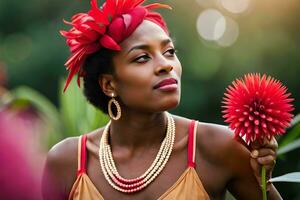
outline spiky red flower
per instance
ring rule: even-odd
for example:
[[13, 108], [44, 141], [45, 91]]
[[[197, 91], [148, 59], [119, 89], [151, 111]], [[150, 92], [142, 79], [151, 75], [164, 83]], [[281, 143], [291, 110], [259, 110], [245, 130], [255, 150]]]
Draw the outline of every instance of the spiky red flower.
[[171, 8], [169, 5], [155, 3], [145, 6], [140, 5], [145, 1], [143, 0], [108, 0], [103, 4], [101, 8], [98, 7], [97, 0], [91, 0], [91, 9], [86, 13], [79, 13], [73, 16], [71, 22], [64, 21], [67, 24], [73, 26], [69, 31], [60, 31], [61, 35], [67, 38], [67, 45], [70, 47], [71, 55], [65, 64], [66, 67], [69, 72], [64, 89], [65, 91], [74, 75], [78, 74], [77, 82], [80, 87], [80, 77], [84, 75], [84, 73], [81, 68], [88, 55], [98, 51], [101, 47], [117, 51], [121, 49], [119, 43], [130, 35], [145, 18], [157, 24], [167, 32], [167, 28], [165, 22], [159, 14], [150, 10], [160, 8]]
[[287, 93], [287, 88], [279, 81], [269, 76], [257, 74], [248, 74], [243, 77], [245, 78], [235, 80], [226, 90], [225, 96], [223, 99], [223, 110], [225, 122], [229, 123], [229, 127], [234, 130], [235, 136], [245, 137], [246, 142], [252, 142], [256, 140], [260, 142], [266, 137], [269, 139], [275, 135], [280, 135], [285, 133], [285, 128], [289, 126], [293, 116], [290, 112], [294, 109], [291, 103], [293, 99], [289, 98], [290, 93]]

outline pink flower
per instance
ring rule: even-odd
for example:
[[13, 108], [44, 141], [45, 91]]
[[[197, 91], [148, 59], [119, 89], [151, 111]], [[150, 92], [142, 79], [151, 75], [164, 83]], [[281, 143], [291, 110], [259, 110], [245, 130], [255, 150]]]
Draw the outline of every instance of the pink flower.
[[269, 76], [263, 75], [261, 78], [260, 74], [248, 74], [244, 76], [244, 79], [236, 79], [226, 90], [225, 97], [223, 98], [224, 110], [222, 111], [224, 114], [225, 122], [229, 123], [229, 127], [234, 130], [235, 136], [245, 137], [246, 142], [252, 142], [256, 140], [261, 142], [265, 137], [270, 138], [275, 135], [280, 135], [285, 133], [285, 128], [289, 126], [293, 116], [290, 112], [294, 109], [291, 103], [293, 99], [289, 98], [290, 93], [287, 93], [287, 88], [279, 81]]
[[38, 117], [30, 107], [24, 108], [20, 108], [16, 105], [13, 105], [16, 107], [4, 108], [0, 111], [0, 151], [1, 149], [0, 159], [1, 169], [0, 174], [0, 178], [3, 183], [1, 187], [0, 199], [13, 200], [17, 199], [28, 200], [41, 200], [42, 198], [40, 192], [40, 181], [42, 173], [42, 169], [45, 156], [39, 147], [40, 141], [37, 139], [42, 135], [38, 135], [38, 133], [42, 133], [38, 126], [39, 121]]

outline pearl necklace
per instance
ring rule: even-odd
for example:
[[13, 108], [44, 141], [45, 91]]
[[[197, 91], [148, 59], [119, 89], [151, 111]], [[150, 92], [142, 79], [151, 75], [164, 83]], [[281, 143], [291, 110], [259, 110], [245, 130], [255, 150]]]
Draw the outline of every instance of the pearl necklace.
[[174, 120], [170, 114], [167, 114], [167, 127], [166, 136], [163, 141], [161, 145], [158, 153], [155, 159], [151, 165], [144, 174], [136, 178], [130, 179], [123, 178], [118, 172], [114, 162], [112, 154], [110, 145], [108, 143], [108, 132], [110, 125], [110, 121], [106, 126], [104, 130], [100, 141], [99, 156], [100, 163], [101, 169], [106, 179], [111, 186], [115, 189], [121, 192], [127, 193], [131, 193], [136, 192], [141, 190], [147, 186], [158, 176], [165, 166], [171, 154], [173, 148], [175, 137], [175, 124]]

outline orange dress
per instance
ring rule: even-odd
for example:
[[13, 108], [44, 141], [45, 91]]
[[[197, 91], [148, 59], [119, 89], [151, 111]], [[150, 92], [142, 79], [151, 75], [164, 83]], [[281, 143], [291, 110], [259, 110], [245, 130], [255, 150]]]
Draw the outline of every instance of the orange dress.
[[[196, 137], [196, 130], [197, 128], [196, 121], [192, 120], [189, 127], [188, 156], [188, 166], [187, 168], [180, 177], [163, 195], [158, 198], [158, 200], [209, 200], [209, 197], [202, 184], [195, 170], [195, 159]], [[97, 189], [90, 179], [86, 173], [86, 165], [85, 167], [86, 159], [86, 134], [80, 137], [78, 144], [78, 167], [77, 178], [73, 186], [69, 195], [69, 200], [105, 200], [101, 194]]]

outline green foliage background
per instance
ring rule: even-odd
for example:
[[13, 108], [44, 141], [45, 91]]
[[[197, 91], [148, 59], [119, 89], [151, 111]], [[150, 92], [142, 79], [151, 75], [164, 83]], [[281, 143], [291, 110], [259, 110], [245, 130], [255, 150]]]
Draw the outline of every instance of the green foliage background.
[[[248, 12], [241, 14], [231, 14], [213, 0], [172, 0], [164, 1], [159, 1], [173, 6], [173, 11], [161, 11], [166, 20], [172, 35], [175, 39], [179, 57], [183, 66], [182, 89], [181, 105], [172, 112], [177, 114], [207, 122], [223, 123], [221, 115], [221, 101], [226, 87], [236, 78], [250, 72], [266, 73], [282, 81], [289, 89], [295, 99], [295, 109], [294, 114], [300, 113], [300, 75], [300, 58], [299, 54], [300, 46], [300, 4], [298, 0], [275, 1], [267, 0], [262, 1], [252, 0], [252, 7]], [[70, 96], [62, 94], [60, 79], [66, 75], [64, 64], [69, 54], [64, 38], [59, 35], [59, 30], [70, 28], [61, 22], [63, 18], [69, 20], [74, 13], [87, 11], [89, 7], [89, 0], [29, 0], [25, 1], [9, 0], [0, 0], [0, 68], [6, 68], [7, 79], [6, 87], [11, 90], [21, 85], [33, 88], [41, 93], [36, 95], [30, 88], [20, 88], [14, 92], [16, 96], [30, 99], [34, 102], [45, 102], [35, 105], [49, 116], [53, 134], [46, 146], [51, 145], [60, 139], [69, 136], [81, 134], [89, 129], [98, 127], [107, 120], [103, 115], [87, 105], [79, 92], [70, 91]], [[215, 8], [234, 19], [239, 25], [239, 37], [234, 45], [225, 48], [204, 41], [196, 31], [196, 21], [200, 12], [208, 8]], [[293, 171], [300, 171], [299, 148], [281, 157], [273, 175], [279, 175]], [[300, 199], [299, 184], [279, 183], [278, 188], [285, 199]], [[290, 130], [293, 134], [280, 138], [283, 146], [300, 137], [300, 128], [298, 122]], [[197, 2], [206, 2], [205, 6], [200, 6]], [[80, 118], [76, 118], [76, 113], [83, 113]], [[38, 99], [39, 95], [46, 98]], [[101, 119], [99, 124], [96, 119]]]

